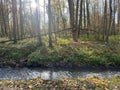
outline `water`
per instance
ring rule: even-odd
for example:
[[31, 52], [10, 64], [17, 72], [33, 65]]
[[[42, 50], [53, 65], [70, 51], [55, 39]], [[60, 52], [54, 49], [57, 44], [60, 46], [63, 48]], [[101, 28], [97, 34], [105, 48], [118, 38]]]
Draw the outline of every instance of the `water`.
[[68, 69], [70, 70], [56, 69], [45, 69], [33, 68], [35, 69], [25, 68], [14, 69], [10, 68], [0, 68], [0, 80], [25, 80], [37, 78], [39, 77], [46, 80], [51, 79], [67, 78], [78, 78], [80, 77], [85, 78], [95, 76], [97, 76], [101, 78], [111, 78], [115, 76], [120, 76], [120, 70], [114, 71], [116, 70], [97, 70], [91, 69], [93, 70], [86, 69], [76, 70]]

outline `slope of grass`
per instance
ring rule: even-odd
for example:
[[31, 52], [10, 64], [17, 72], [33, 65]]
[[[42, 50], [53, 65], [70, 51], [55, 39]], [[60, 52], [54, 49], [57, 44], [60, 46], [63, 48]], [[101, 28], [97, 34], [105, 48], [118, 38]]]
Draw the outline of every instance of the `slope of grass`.
[[6, 65], [10, 63], [13, 63], [18, 62], [18, 64], [20, 60], [27, 58], [27, 56], [35, 50], [36, 50], [36, 47], [38, 47], [37, 40], [35, 39], [27, 39], [25, 40], [20, 41], [16, 44], [13, 44], [13, 42], [9, 42], [0, 44], [0, 64], [3, 63], [1, 64], [6, 64]]
[[88, 65], [97, 66], [101, 65], [106, 67], [111, 65], [112, 66], [119, 66], [120, 64], [120, 47], [119, 49], [120, 44], [119, 42], [117, 43], [106, 44], [97, 42], [88, 41], [86, 42], [80, 42], [76, 43], [72, 42], [61, 46], [62, 45], [56, 45], [55, 44], [54, 49], [52, 49], [45, 47], [38, 48], [37, 50], [29, 55], [30, 62], [33, 63], [40, 63], [41, 61], [44, 62], [49, 62], [47, 63], [51, 62], [56, 63], [56, 62], [61, 63], [59, 62], [66, 63], [70, 63], [74, 64], [78, 66], [83, 65]]
[[[94, 41], [85, 41], [73, 42], [72, 40], [57, 38], [58, 41], [55, 43], [53, 43], [54, 47], [52, 49], [48, 47], [48, 43], [44, 42], [45, 44], [44, 46], [40, 47], [38, 46], [37, 41], [36, 39], [28, 39], [20, 41], [16, 44], [9, 43], [1, 44], [0, 45], [0, 62], [3, 63], [3, 60], [6, 65], [9, 61], [9, 63], [14, 62], [12, 63], [20, 64], [24, 63], [24, 59], [27, 59], [24, 65], [25, 66], [39, 66], [41, 65], [49, 67], [50, 66], [71, 66], [76, 66], [78, 67], [83, 65], [90, 66], [101, 66], [110, 67], [108, 66], [118, 67], [120, 64], [120, 42], [118, 41], [111, 41], [110, 43], [106, 43]], [[47, 40], [47, 38], [44, 39]], [[23, 58], [23, 61], [20, 60], [22, 60]]]

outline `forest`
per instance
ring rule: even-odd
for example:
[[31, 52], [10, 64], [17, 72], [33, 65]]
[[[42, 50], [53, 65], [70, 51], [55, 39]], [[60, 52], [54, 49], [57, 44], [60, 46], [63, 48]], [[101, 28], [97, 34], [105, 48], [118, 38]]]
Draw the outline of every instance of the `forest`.
[[0, 0], [0, 90], [120, 90], [120, 0]]

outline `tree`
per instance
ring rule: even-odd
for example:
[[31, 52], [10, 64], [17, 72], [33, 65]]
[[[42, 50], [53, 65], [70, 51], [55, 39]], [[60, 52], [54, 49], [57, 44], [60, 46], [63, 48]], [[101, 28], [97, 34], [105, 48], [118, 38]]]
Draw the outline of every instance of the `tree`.
[[82, 11], [83, 5], [82, 7], [83, 3], [83, 0], [81, 0], [80, 5], [80, 9], [79, 22], [79, 26], [78, 33], [78, 37], [80, 37], [80, 31], [82, 28]]
[[[4, 37], [14, 41], [15, 44], [18, 40], [20, 40], [26, 38], [30, 38], [37, 37], [37, 38], [41, 47], [43, 43], [42, 40], [42, 34], [48, 34], [49, 38], [49, 46], [53, 48], [53, 42], [57, 42], [57, 36], [59, 36], [59, 38], [67, 38], [69, 34], [69, 38], [73, 38], [73, 41], [77, 42], [80, 37], [87, 35], [86, 39], [87, 38], [89, 38], [93, 37], [97, 40], [102, 40], [108, 42], [109, 40], [109, 36], [118, 34], [118, 31], [120, 31], [120, 0], [66, 0], [48, 0], [48, 2], [44, 0], [5, 0], [0, 0], [0, 37]], [[39, 5], [41, 1], [43, 2], [43, 5]], [[46, 18], [46, 15], [48, 15], [48, 18]], [[49, 24], [47, 26], [46, 22], [47, 23]], [[101, 35], [102, 36], [104, 37], [102, 39]], [[54, 36], [55, 34], [55, 37], [51, 37]]]
[[70, 21], [70, 25], [72, 29], [72, 36], [74, 41], [77, 42], [78, 40], [78, 39], [77, 36], [78, 38], [77, 34], [78, 32], [75, 27], [76, 26], [75, 23], [75, 15], [74, 11], [75, 13], [74, 5], [74, 1], [72, 0], [68, 0], [69, 9]]
[[16, 36], [17, 32], [16, 34], [17, 30], [17, 24], [16, 19], [17, 21], [16, 10], [17, 12], [16, 0], [12, 0], [12, 9], [13, 21], [13, 31], [14, 43], [17, 43], [17, 34]]
[[39, 8], [39, 0], [35, 0], [37, 5], [36, 12], [35, 10], [36, 20], [36, 27], [37, 35], [40, 47], [41, 45], [42, 47], [42, 43], [41, 35], [40, 31], [41, 33], [40, 28], [40, 14], [38, 6]]
[[117, 17], [118, 21], [118, 31], [120, 31], [120, 0], [118, 0], [118, 19]]
[[7, 18], [8, 20], [7, 16], [8, 17], [6, 13], [7, 11], [7, 6], [5, 4], [8, 2], [1, 0], [0, 3], [1, 7], [0, 8], [1, 13], [0, 14], [2, 24], [1, 22], [1, 24], [2, 36], [8, 36], [8, 35], [7, 28], [8, 30], [7, 25]]
[[24, 27], [23, 22], [24, 24], [23, 19], [23, 7], [22, 0], [20, 0], [20, 10], [19, 8], [20, 16], [20, 28], [21, 34], [21, 38], [23, 38], [24, 32]]
[[78, 9], [79, 11], [79, 4], [80, 0], [77, 0], [76, 5], [76, 24], [75, 22], [76, 26], [76, 30], [78, 31], [78, 22], [79, 24], [78, 20], [78, 15], [79, 17], [78, 13], [79, 15]]
[[108, 20], [107, 16], [108, 18], [107, 13], [107, 9], [108, 3], [107, 5], [107, 0], [105, 0], [104, 13], [104, 39], [107, 43], [108, 42], [109, 36], [109, 30], [108, 32], [109, 28], [108, 30], [108, 23], [107, 25]]
[[51, 7], [51, 0], [48, 0], [48, 17], [49, 21], [48, 19], [49, 29], [48, 28], [49, 37], [49, 47], [53, 48], [51, 47], [53, 47], [52, 42], [52, 32], [51, 31], [52, 27], [52, 23], [50, 22], [52, 22], [52, 18]]
[[[89, 31], [90, 28], [90, 15], [89, 4], [89, 0], [86, 0], [86, 4], [87, 14], [87, 27]], [[89, 36], [89, 33], [87, 33], [87, 36]]]

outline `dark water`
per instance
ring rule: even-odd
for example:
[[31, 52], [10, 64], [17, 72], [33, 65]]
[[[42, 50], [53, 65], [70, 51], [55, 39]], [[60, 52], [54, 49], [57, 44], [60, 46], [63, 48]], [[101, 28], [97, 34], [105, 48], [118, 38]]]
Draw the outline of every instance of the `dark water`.
[[85, 69], [81, 70], [71, 70], [55, 69], [42, 69], [36, 68], [32, 69], [24, 68], [15, 69], [9, 68], [0, 68], [0, 80], [7, 80], [5, 79], [14, 80], [23, 80], [37, 78], [39, 77], [43, 79], [52, 79], [67, 78], [78, 78], [80, 77], [85, 78], [95, 76], [97, 76], [101, 78], [111, 78], [115, 76], [120, 76], [120, 70], [114, 71], [116, 70], [93, 70], [95, 69], [91, 70], [86, 69], [84, 70]]

